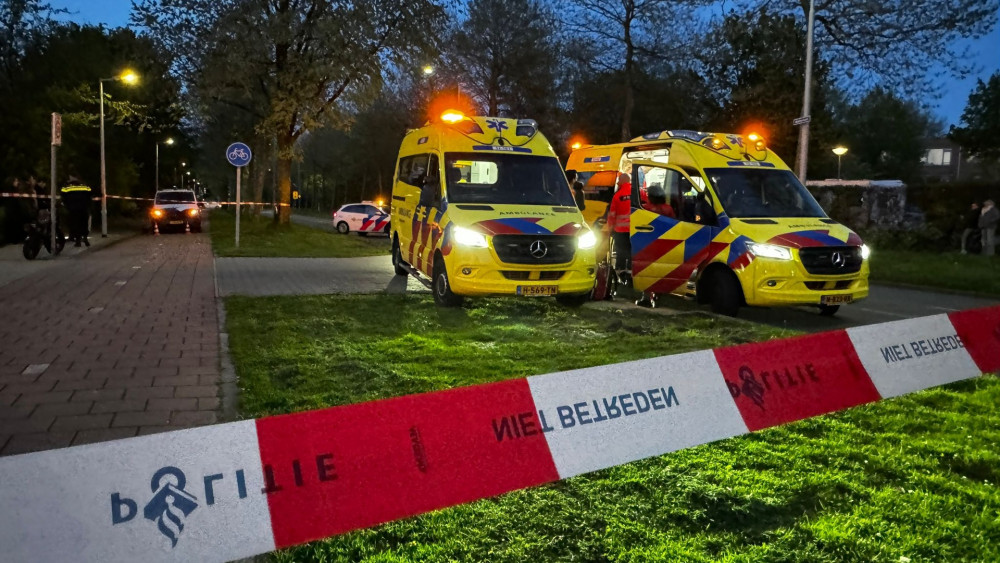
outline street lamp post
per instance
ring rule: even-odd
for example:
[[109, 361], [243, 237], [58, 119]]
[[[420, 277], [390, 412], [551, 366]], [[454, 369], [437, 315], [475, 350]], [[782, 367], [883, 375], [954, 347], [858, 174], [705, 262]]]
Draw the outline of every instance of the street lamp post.
[[807, 170], [808, 146], [810, 133], [811, 89], [812, 77], [814, 21], [815, 4], [814, 0], [809, 0], [807, 22], [806, 54], [803, 99], [803, 107], [801, 116], [802, 122], [800, 126], [797, 156], [798, 164], [798, 176], [801, 183], [806, 184]]
[[[155, 184], [155, 191], [159, 192], [159, 148], [160, 144], [158, 140], [156, 144]], [[163, 143], [171, 146], [174, 142], [172, 138], [167, 138]]]
[[120, 76], [103, 79], [99, 79], [100, 132], [100, 156], [101, 206], [102, 238], [107, 238], [107, 200], [106, 177], [105, 142], [104, 107], [104, 82], [109, 81], [121, 81], [127, 84], [135, 84], [138, 80], [138, 75], [134, 72], [130, 70], [126, 70]]
[[841, 172], [841, 160], [842, 156], [848, 152], [848, 148], [842, 146], [838, 146], [834, 148], [833, 147], [832, 151], [838, 158], [838, 180], [842, 179]]

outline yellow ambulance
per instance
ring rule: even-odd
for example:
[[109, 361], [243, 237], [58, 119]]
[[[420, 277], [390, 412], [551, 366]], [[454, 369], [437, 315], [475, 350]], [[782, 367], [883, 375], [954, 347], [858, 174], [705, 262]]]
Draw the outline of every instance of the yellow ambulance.
[[869, 250], [856, 233], [828, 217], [804, 186], [758, 134], [745, 135], [674, 130], [650, 134], [620, 144], [582, 147], [571, 154], [566, 169], [576, 169], [585, 185], [588, 211], [593, 205], [598, 212], [583, 212], [591, 217], [607, 207], [617, 174], [627, 171], [632, 179], [630, 228], [631, 275], [635, 288], [654, 300], [662, 294], [675, 294], [711, 304], [713, 311], [735, 316], [740, 306], [817, 306], [822, 315], [834, 315], [840, 306], [868, 297]]
[[438, 306], [459, 306], [464, 296], [553, 296], [564, 305], [580, 305], [589, 298], [595, 279], [595, 234], [590, 230], [575, 203], [574, 196], [554, 151], [533, 120], [466, 116], [456, 111], [446, 111], [434, 122], [406, 134], [398, 155], [391, 205], [392, 262], [397, 275], [413, 274], [431, 288]]

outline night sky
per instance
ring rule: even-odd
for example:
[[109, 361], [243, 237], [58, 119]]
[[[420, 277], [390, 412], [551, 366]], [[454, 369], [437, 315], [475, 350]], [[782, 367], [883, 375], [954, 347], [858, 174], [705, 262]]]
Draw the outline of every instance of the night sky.
[[[947, 78], [944, 85], [944, 95], [936, 105], [936, 113], [945, 119], [948, 124], [956, 124], [967, 102], [968, 96], [978, 79], [986, 79], [992, 74], [1000, 69], [1000, 25], [989, 35], [976, 41], [966, 42], [976, 55], [975, 62], [983, 69], [978, 75], [962, 80]], [[117, 27], [127, 25], [131, 4], [130, 0], [49, 0], [54, 7], [64, 7], [73, 12], [64, 18], [80, 23], [104, 24], [110, 27]]]

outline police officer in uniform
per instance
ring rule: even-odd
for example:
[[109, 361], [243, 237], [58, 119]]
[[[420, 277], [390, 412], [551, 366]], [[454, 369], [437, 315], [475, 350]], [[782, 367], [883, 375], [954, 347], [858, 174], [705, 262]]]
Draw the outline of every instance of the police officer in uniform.
[[69, 226], [70, 238], [74, 243], [74, 247], [80, 247], [82, 243], [89, 247], [90, 245], [88, 235], [89, 227], [88, 223], [91, 200], [91, 188], [80, 181], [76, 176], [69, 175], [69, 184], [60, 189], [64, 204], [69, 212]]

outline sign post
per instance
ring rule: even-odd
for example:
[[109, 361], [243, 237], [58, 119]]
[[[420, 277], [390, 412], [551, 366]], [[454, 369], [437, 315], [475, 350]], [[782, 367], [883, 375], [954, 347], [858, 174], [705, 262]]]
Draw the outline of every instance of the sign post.
[[56, 183], [57, 147], [61, 145], [61, 131], [62, 123], [61, 114], [57, 113], [51, 113], [51, 151], [50, 174], [50, 248], [50, 255], [54, 257], [56, 254], [57, 227], [56, 222]]
[[252, 158], [252, 153], [248, 145], [240, 142], [237, 142], [230, 145], [226, 151], [226, 155], [228, 162], [236, 168], [236, 212], [235, 235], [235, 246], [239, 247], [240, 221], [241, 183], [241, 172], [242, 168], [249, 164]]

